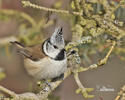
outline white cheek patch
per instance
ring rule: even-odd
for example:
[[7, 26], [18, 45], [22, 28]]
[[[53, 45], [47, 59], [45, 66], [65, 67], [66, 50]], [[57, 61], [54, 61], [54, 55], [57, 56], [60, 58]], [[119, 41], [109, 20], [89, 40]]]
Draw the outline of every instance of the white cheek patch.
[[[55, 58], [58, 54], [60, 51], [61, 50], [52, 48], [50, 44], [48, 44], [48, 46], [46, 41], [43, 45], [43, 49], [46, 55], [52, 58]], [[49, 47], [46, 47], [47, 46]]]
[[60, 51], [58, 50], [53, 51], [55, 52], [49, 52], [48, 55], [53, 58], [55, 58], [58, 54]]

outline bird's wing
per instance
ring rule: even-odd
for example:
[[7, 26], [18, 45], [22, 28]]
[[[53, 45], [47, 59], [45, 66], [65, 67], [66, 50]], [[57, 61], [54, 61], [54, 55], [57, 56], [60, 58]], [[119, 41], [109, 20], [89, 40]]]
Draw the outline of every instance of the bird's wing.
[[21, 54], [25, 57], [30, 59], [34, 61], [36, 61], [46, 56], [43, 52], [42, 49], [42, 44], [39, 44], [31, 46], [27, 46], [27, 47], [20, 43], [16, 41], [14, 42], [10, 42], [15, 45], [17, 45], [15, 46], [19, 49], [18, 50], [17, 52]]

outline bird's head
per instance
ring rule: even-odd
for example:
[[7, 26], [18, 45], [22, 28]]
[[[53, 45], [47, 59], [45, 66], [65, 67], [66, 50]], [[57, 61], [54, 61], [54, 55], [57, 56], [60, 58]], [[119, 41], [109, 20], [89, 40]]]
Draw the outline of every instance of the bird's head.
[[62, 60], [66, 57], [65, 48], [64, 50], [65, 44], [63, 36], [63, 32], [61, 27], [57, 27], [59, 28], [56, 28], [54, 32], [50, 38], [45, 41], [43, 45], [43, 49], [46, 55], [52, 58], [53, 59], [58, 60], [58, 59]]

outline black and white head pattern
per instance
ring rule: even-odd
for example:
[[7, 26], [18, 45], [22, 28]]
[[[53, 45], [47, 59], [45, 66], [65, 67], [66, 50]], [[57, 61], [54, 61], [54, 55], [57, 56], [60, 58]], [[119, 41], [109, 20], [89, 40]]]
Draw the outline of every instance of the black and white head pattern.
[[63, 36], [62, 28], [60, 27], [59, 27], [55, 29], [55, 31], [50, 38], [46, 40], [43, 44], [43, 50], [46, 55], [53, 59], [57, 60], [61, 60], [65, 59], [66, 55], [65, 48], [64, 50], [65, 44]]

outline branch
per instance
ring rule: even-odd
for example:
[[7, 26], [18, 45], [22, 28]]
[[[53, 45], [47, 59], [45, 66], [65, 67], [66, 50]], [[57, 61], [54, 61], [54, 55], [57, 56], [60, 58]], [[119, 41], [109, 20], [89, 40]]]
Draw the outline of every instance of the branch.
[[79, 0], [74, 0], [74, 4], [76, 9], [76, 11], [80, 11], [80, 7]]
[[90, 95], [86, 92], [89, 92], [93, 91], [93, 88], [85, 88], [81, 82], [78, 76], [78, 72], [76, 71], [74, 71], [74, 77], [76, 82], [78, 86], [79, 87], [76, 91], [77, 94], [82, 93], [82, 95], [86, 98], [93, 98], [94, 96], [95, 95]]
[[93, 88], [85, 88], [81, 82], [78, 75], [78, 72], [86, 71], [92, 69], [94, 69], [102, 65], [106, 64], [108, 59], [111, 54], [111, 53], [113, 50], [116, 44], [116, 42], [114, 41], [112, 41], [112, 45], [106, 56], [96, 64], [93, 64], [88, 67], [84, 68], [83, 67], [79, 67], [78, 63], [77, 65], [76, 63], [75, 68], [79, 68], [78, 69], [74, 69], [73, 71], [75, 80], [78, 86], [79, 87], [76, 91], [77, 94], [81, 93], [85, 98], [93, 98], [94, 96], [95, 95], [90, 95], [87, 93], [93, 91]]
[[107, 61], [109, 58], [109, 57], [111, 54], [116, 44], [116, 41], [112, 41], [112, 47], [111, 45], [110, 49], [104, 58], [95, 64], [90, 65], [90, 66], [85, 68], [81, 67], [79, 67], [78, 72], [86, 71], [89, 70], [98, 68], [98, 67], [103, 65], [107, 63]]
[[[47, 92], [40, 91], [37, 95], [39, 96], [40, 100], [42, 100], [48, 97], [48, 96], [54, 89], [55, 91], [55, 87], [56, 88], [64, 81], [58, 81], [54, 82], [51, 82], [50, 84], [52, 88], [52, 89]], [[70, 68], [68, 68], [66, 72], [64, 74], [64, 79], [65, 79], [70, 75], [71, 75], [72, 70], [71, 72], [72, 69]]]
[[116, 41], [112, 41], [112, 45], [106, 56], [105, 55], [104, 59], [100, 60], [97, 65], [100, 66], [106, 64], [108, 59], [110, 58], [108, 57], [112, 54], [111, 53], [113, 50], [116, 44]]
[[[116, 98], [115, 99], [115, 100], [119, 100], [121, 96], [122, 96], [125, 91], [125, 84], [121, 89]], [[122, 99], [121, 98], [121, 100], [122, 100]]]
[[0, 90], [10, 95], [15, 98], [17, 97], [17, 94], [12, 91], [11, 91], [7, 89], [2, 86], [0, 86]]
[[83, 44], [90, 43], [92, 42], [92, 37], [90, 36], [85, 36], [80, 39], [80, 40], [73, 42], [68, 43], [65, 48], [68, 53], [68, 49], [69, 50], [74, 47], [79, 46]]
[[41, 10], [53, 12], [65, 14], [71, 14], [81, 16], [83, 14], [80, 12], [72, 12], [65, 10], [61, 10], [55, 9], [44, 7], [34, 4], [29, 1], [22, 1], [22, 3], [24, 6], [25, 7], [30, 7], [35, 8]]
[[[46, 91], [41, 90], [40, 92], [36, 94], [31, 92], [21, 93], [23, 94], [17, 94], [12, 91], [11, 91], [7, 89], [2, 86], [0, 86], [0, 90], [8, 94], [14, 98], [11, 100], [28, 100], [26, 99], [31, 100], [45, 100], [52, 91], [60, 85], [61, 82], [62, 84], [62, 81], [56, 81], [58, 82], [54, 82], [50, 83], [50, 84], [52, 88], [52, 90], [49, 89], [49, 90], [45, 92]], [[68, 68], [66, 72], [65, 73], [64, 79], [68, 77], [71, 73], [71, 68]]]

